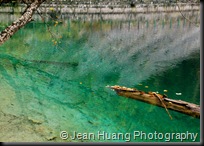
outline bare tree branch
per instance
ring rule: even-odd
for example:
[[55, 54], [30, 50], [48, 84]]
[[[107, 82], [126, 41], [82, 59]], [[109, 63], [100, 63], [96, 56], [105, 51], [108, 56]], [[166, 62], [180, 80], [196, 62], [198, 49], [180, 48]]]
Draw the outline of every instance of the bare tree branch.
[[191, 21], [191, 20], [184, 16], [182, 12], [181, 11], [179, 4], [176, 2], [176, 4], [178, 8], [181, 15], [187, 20], [191, 23], [195, 25], [193, 26], [199, 27], [199, 25], [194, 22]]
[[[45, 23], [46, 26], [48, 31], [50, 34], [52, 39], [56, 39], [60, 37], [56, 35], [58, 34], [51, 33], [53, 32], [51, 31], [49, 26]], [[37, 9], [37, 12], [41, 18], [44, 23], [45, 19]], [[65, 52], [65, 50], [56, 44], [60, 49], [63, 49], [61, 50]], [[53, 19], [52, 16], [51, 19]]]
[[0, 45], [1, 45], [11, 37], [15, 33], [21, 28], [31, 21], [32, 20], [32, 16], [35, 11], [45, 0], [37, 0], [33, 1], [30, 5], [28, 5], [25, 11], [20, 18], [13, 22], [13, 23], [0, 33]]

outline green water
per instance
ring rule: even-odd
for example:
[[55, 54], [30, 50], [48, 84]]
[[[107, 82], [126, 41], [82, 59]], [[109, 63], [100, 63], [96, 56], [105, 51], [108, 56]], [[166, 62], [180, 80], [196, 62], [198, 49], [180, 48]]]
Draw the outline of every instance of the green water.
[[[170, 119], [165, 109], [124, 97], [119, 96], [113, 91], [105, 87], [108, 85], [118, 85], [137, 88], [146, 91], [156, 91], [167, 94], [171, 99], [179, 99], [200, 105], [200, 47], [199, 28], [192, 26], [180, 26], [171, 24], [171, 28], [167, 26], [156, 27], [154, 22], [153, 28], [150, 23], [142, 29], [138, 29], [137, 23], [124, 23], [121, 25], [117, 22], [112, 21], [104, 22], [101, 26], [101, 22], [78, 22], [68, 20], [55, 26], [53, 22], [47, 25], [35, 22], [29, 24], [19, 31], [9, 40], [4, 45], [0, 46], [0, 86], [1, 111], [6, 114], [22, 117], [26, 120], [31, 121], [34, 128], [34, 132], [42, 137], [43, 141], [47, 141], [49, 136], [53, 137], [52, 141], [82, 141], [123, 142], [127, 141], [134, 142], [163, 142], [167, 141], [176, 142], [181, 142], [180, 133], [185, 133], [181, 136], [184, 142], [200, 142], [200, 119], [195, 118], [173, 111], [169, 111], [174, 120]], [[75, 131], [82, 133], [94, 133], [95, 138], [80, 138], [72, 140], [71, 137], [65, 140], [60, 139], [60, 131], [67, 131], [70, 135]], [[117, 136], [110, 138], [97, 137], [98, 131], [114, 135], [119, 133], [124, 136]], [[1, 141], [13, 141], [6, 136], [1, 132]], [[21, 141], [21, 136], [15, 135], [14, 141]], [[49, 25], [54, 37], [46, 30]], [[197, 134], [193, 141], [192, 133]], [[30, 137], [29, 141], [34, 141], [34, 137]], [[134, 133], [142, 135], [134, 137]], [[49, 129], [49, 130], [39, 130], [40, 128]], [[175, 93], [183, 93], [179, 96]], [[131, 138], [127, 139], [130, 133]], [[163, 91], [168, 89], [168, 93]], [[19, 127], [23, 123], [18, 123]], [[22, 141], [28, 141], [27, 138]]]

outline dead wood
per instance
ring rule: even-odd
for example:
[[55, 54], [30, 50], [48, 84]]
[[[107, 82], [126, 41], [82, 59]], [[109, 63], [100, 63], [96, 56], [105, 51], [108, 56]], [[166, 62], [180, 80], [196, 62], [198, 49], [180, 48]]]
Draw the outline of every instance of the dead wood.
[[115, 85], [116, 86], [106, 86], [114, 90], [120, 96], [122, 96], [138, 100], [144, 102], [154, 105], [162, 107], [168, 109], [172, 110], [198, 118], [200, 118], [200, 106], [195, 104], [180, 100], [176, 100], [168, 98], [164, 95], [158, 94], [155, 95], [155, 92], [151, 92], [145, 93], [147, 92], [142, 91], [132, 88], [123, 87]]

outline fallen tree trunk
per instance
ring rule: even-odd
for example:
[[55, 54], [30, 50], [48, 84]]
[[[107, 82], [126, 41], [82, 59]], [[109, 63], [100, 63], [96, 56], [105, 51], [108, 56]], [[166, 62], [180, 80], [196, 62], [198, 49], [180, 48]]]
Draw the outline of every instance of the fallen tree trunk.
[[187, 102], [180, 100], [176, 100], [168, 98], [164, 95], [158, 94], [154, 92], [150, 92], [146, 93], [144, 91], [136, 90], [138, 89], [128, 88], [119, 86], [115, 85], [117, 86], [106, 86], [116, 91], [116, 93], [120, 96], [122, 96], [135, 99], [138, 100], [151, 104], [165, 108], [177, 111], [194, 117], [199, 118], [200, 118], [200, 106], [192, 103]]
[[17, 31], [31, 21], [32, 21], [32, 16], [37, 8], [46, 0], [34, 0], [36, 1], [32, 1], [32, 3], [28, 5], [21, 17], [15, 21], [1, 32], [0, 33], [0, 45], [1, 45], [17, 32]]

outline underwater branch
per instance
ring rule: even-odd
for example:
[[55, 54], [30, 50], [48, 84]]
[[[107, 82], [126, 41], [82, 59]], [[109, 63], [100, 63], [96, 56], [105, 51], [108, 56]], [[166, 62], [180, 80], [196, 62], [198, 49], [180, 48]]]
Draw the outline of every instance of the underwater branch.
[[120, 96], [122, 96], [138, 100], [144, 102], [154, 105], [162, 107], [166, 109], [169, 109], [186, 114], [197, 118], [200, 118], [200, 106], [192, 103], [187, 102], [180, 100], [176, 100], [168, 98], [164, 95], [154, 93], [156, 92], [151, 92], [145, 93], [147, 92], [142, 91], [132, 88], [123, 87], [115, 85], [116, 86], [107, 86], [107, 87], [112, 89]]

